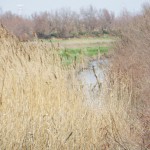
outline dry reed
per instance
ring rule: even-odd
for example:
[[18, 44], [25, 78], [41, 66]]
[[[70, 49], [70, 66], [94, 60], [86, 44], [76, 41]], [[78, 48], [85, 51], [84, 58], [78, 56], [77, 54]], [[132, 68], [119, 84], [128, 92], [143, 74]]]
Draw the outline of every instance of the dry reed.
[[143, 133], [141, 125], [135, 114], [134, 117], [130, 114], [132, 89], [130, 79], [124, 77], [120, 82], [118, 78], [113, 78], [109, 89], [103, 85], [103, 91], [104, 95], [102, 100], [106, 101], [101, 109], [94, 110], [86, 107], [85, 102], [84, 104], [85, 99], [82, 87], [78, 83], [75, 77], [75, 71], [73, 67], [68, 69], [64, 68], [61, 64], [61, 61], [57, 53], [57, 47], [50, 48], [44, 43], [37, 42], [33, 43], [20, 43], [17, 38], [8, 33], [2, 26], [0, 29], [0, 85], [1, 89], [0, 94], [1, 101], [0, 112], [0, 149], [33, 149], [37, 150], [44, 149], [95, 149], [108, 150], [121, 149], [126, 150], [130, 149], [135, 150], [140, 149], [144, 149], [143, 143], [141, 135]]

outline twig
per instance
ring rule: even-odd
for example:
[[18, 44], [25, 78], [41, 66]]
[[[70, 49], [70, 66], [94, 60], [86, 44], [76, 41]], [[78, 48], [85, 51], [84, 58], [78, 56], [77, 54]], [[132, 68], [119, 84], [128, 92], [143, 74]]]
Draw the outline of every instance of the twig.
[[96, 74], [96, 72], [94, 66], [92, 66], [92, 68], [93, 72], [98, 84], [99, 89], [101, 89], [102, 83], [100, 83]]
[[66, 143], [71, 136], [72, 136], [73, 132], [71, 132], [66, 139], [65, 142]]

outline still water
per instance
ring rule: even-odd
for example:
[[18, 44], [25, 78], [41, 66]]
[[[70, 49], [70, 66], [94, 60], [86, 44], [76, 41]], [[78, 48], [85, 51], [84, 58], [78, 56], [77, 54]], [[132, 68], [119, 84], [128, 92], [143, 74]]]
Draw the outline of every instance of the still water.
[[104, 80], [105, 82], [105, 78], [108, 68], [108, 60], [106, 59], [102, 59], [104, 60], [98, 60], [100, 61], [94, 60], [95, 61], [90, 61], [87, 68], [82, 70], [78, 75], [78, 77], [83, 87], [84, 93], [86, 97], [86, 102], [85, 102], [88, 106], [96, 108], [100, 108], [102, 104], [101, 100], [103, 95], [102, 94], [101, 89], [103, 85]]

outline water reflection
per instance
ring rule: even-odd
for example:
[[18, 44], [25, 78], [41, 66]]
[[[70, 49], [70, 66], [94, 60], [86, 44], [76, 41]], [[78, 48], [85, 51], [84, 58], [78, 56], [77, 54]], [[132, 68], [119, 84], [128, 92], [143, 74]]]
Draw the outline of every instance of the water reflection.
[[78, 76], [80, 81], [83, 86], [84, 93], [86, 97], [86, 104], [90, 106], [91, 107], [97, 108], [101, 107], [101, 100], [100, 102], [101, 96], [101, 89], [100, 89], [104, 81], [106, 72], [107, 70], [108, 65], [108, 61], [107, 59], [103, 59], [98, 61], [97, 60], [89, 62], [88, 67], [82, 71], [80, 72]]

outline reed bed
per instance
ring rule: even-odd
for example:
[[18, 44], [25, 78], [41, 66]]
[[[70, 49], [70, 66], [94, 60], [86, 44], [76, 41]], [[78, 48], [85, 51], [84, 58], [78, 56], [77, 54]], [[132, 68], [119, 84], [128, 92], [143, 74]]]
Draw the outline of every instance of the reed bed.
[[143, 130], [142, 125], [133, 109], [131, 104], [132, 102], [132, 80], [125, 75], [119, 81], [118, 74], [114, 73], [106, 84], [104, 84], [102, 89], [103, 97], [99, 100], [103, 101], [102, 107], [98, 109], [91, 109], [85, 105], [85, 98], [83, 89], [76, 78], [75, 73], [76, 71], [74, 67], [65, 68], [61, 63], [61, 60], [57, 52], [59, 49], [55, 47], [50, 47], [43, 43], [37, 41], [32, 43], [22, 43], [14, 36], [7, 32], [5, 28], [1, 27], [0, 32], [0, 104], [0, 149], [4, 150], [5, 149], [31, 149], [35, 150], [48, 149], [68, 150], [75, 149], [75, 150], [82, 149], [115, 150], [129, 150], [146, 149], [146, 145], [144, 145], [142, 135], [144, 131]]

